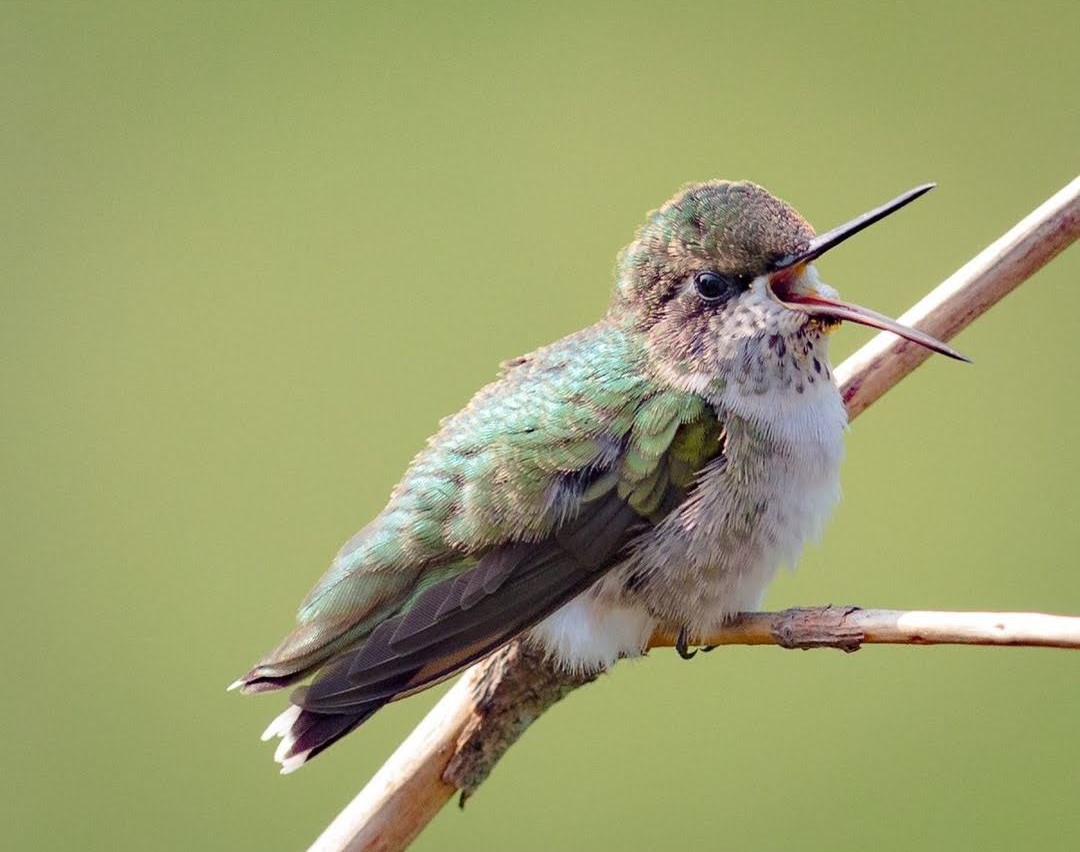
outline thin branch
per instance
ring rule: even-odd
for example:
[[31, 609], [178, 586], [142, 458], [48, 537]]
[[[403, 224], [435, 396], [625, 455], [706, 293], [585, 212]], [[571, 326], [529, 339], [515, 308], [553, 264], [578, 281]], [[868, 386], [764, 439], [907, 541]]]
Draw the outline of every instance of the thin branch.
[[[504, 752], [543, 711], [592, 677], [573, 677], [555, 668], [534, 649], [516, 640], [469, 669], [310, 848], [319, 852], [396, 852], [406, 847], [457, 790], [464, 798], [478, 787]], [[838, 647], [851, 651], [867, 643], [1027, 645], [1080, 648], [1080, 618], [1018, 613], [943, 613], [827, 609], [745, 614], [717, 635], [702, 638], [703, 644], [776, 644], [788, 647]], [[1078, 177], [946, 280], [900, 319], [949, 340], [1080, 237], [1080, 181]], [[926, 350], [882, 333], [837, 368], [836, 377], [852, 420], [927, 358]], [[655, 646], [670, 645], [674, 637], [655, 636]]]
[[[829, 647], [851, 652], [867, 644], [1023, 646], [1080, 649], [1080, 617], [1029, 613], [918, 611], [889, 610], [826, 606], [813, 608], [795, 608], [777, 612], [743, 613], [717, 633], [700, 641], [703, 646], [746, 645], [772, 645], [794, 649]], [[677, 635], [663, 633], [652, 636], [649, 648], [674, 647]]]
[[[552, 666], [535, 648], [514, 641], [466, 672], [454, 687], [442, 698], [352, 802], [345, 808], [310, 848], [322, 852], [393, 852], [404, 849], [453, 795], [460, 791], [463, 800], [478, 788], [498, 760], [536, 718], [573, 689], [592, 680], [593, 676], [569, 676]], [[947, 644], [1045, 647], [1080, 649], [1080, 617], [1022, 613], [906, 611], [825, 607], [743, 614], [719, 632], [699, 640], [703, 646], [740, 645], [772, 645], [790, 649], [835, 648], [851, 653], [866, 644]], [[677, 637], [663, 634], [652, 637], [651, 648], [673, 647]]]

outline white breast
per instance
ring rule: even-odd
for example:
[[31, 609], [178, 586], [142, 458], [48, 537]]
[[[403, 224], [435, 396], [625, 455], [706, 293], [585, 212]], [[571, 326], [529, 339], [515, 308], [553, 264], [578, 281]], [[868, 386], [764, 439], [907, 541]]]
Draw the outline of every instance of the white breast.
[[765, 394], [747, 393], [734, 386], [727, 389], [717, 405], [722, 421], [730, 425], [725, 457], [706, 468], [689, 499], [643, 539], [629, 560], [608, 574], [605, 579], [532, 630], [533, 637], [570, 668], [606, 668], [619, 657], [637, 655], [658, 624], [675, 629], [686, 625], [692, 635], [704, 636], [735, 612], [756, 609], [780, 564], [793, 565], [806, 543], [817, 537], [839, 497], [839, 474], [846, 418], [843, 402], [829, 379], [806, 385], [800, 394], [792, 388]]
[[[843, 455], [843, 438], [847, 423], [846, 412], [837, 389], [830, 380], [806, 386], [804, 394], [783, 393], [748, 396], [733, 392], [725, 394], [723, 409], [756, 425], [766, 438], [769, 451], [763, 462], [763, 475], [745, 490], [766, 506], [758, 517], [756, 534], [737, 555], [746, 567], [738, 571], [738, 564], [732, 565], [734, 578], [729, 597], [722, 593], [716, 602], [723, 610], [720, 620], [733, 612], [758, 609], [766, 589], [780, 564], [793, 567], [807, 542], [817, 539], [840, 497], [839, 470]], [[740, 492], [739, 485], [719, 476], [706, 485], [715, 504], [710, 515], [731, 501], [731, 495]], [[702, 613], [705, 629], [718, 625], [716, 614]]]

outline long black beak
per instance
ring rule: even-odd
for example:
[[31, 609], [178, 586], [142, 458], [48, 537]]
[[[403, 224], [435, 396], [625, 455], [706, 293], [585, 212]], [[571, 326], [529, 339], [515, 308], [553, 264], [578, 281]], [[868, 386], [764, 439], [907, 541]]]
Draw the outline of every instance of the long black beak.
[[800, 251], [782, 258], [774, 264], [770, 279], [774, 295], [788, 308], [813, 315], [854, 322], [891, 332], [954, 359], [970, 362], [968, 358], [941, 341], [925, 333], [903, 325], [888, 317], [858, 305], [812, 292], [800, 292], [788, 271], [795, 267], [812, 261], [857, 233], [895, 212], [934, 188], [937, 184], [929, 183], [915, 188], [882, 205], [814, 238]]

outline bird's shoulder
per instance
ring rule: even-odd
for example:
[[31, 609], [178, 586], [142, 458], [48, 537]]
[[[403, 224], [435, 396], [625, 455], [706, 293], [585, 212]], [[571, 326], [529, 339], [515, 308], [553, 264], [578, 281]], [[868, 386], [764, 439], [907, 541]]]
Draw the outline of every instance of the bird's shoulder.
[[443, 420], [440, 429], [414, 459], [378, 518], [343, 548], [337, 559], [358, 564], [423, 564], [477, 553], [507, 541], [539, 539], [590, 499], [614, 487], [646, 515], [658, 509], [657, 470], [687, 483], [716, 443], [716, 414], [701, 397], [673, 387], [651, 373], [643, 345], [633, 334], [612, 323], [602, 322], [505, 364], [497, 380], [479, 390], [461, 411]]
[[540, 542], [573, 518], [586, 516], [612, 492], [649, 523], [659, 521], [690, 487], [699, 469], [722, 449], [721, 430], [714, 410], [702, 397], [673, 387], [650, 371], [643, 344], [628, 331], [604, 321], [504, 365], [500, 377], [477, 392], [465, 408], [442, 421], [440, 429], [414, 459], [380, 514], [345, 544], [300, 607], [301, 622], [342, 609], [353, 622], [357, 611], [370, 612], [364, 623], [396, 608], [419, 588], [467, 570], [487, 552], [513, 542]]

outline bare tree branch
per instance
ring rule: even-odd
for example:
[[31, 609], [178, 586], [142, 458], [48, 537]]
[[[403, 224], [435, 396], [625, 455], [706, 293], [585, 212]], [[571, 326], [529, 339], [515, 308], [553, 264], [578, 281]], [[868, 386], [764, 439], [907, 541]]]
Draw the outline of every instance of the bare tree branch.
[[[394, 852], [405, 848], [455, 792], [461, 791], [462, 801], [478, 787], [507, 748], [550, 706], [593, 677], [569, 675], [554, 667], [536, 650], [516, 640], [469, 669], [310, 848], [319, 852]], [[1080, 618], [1026, 613], [960, 613], [822, 608], [743, 614], [716, 635], [698, 639], [705, 645], [738, 644], [769, 644], [795, 648], [834, 647], [853, 651], [865, 644], [980, 644], [1080, 648]], [[1080, 237], [1080, 181], [1078, 177], [942, 283], [900, 319], [948, 341]], [[880, 334], [836, 369], [836, 377], [852, 420], [929, 357], [927, 351], [890, 335]], [[652, 647], [671, 646], [674, 636], [653, 636]]]
[[[1080, 617], [1027, 613], [921, 611], [888, 610], [825, 606], [810, 608], [795, 608], [777, 612], [743, 613], [717, 633], [699, 641], [703, 646], [744, 645], [774, 645], [789, 649], [832, 648], [852, 652], [867, 644], [939, 645], [946, 644], [1001, 646], [1049, 647], [1080, 650]], [[677, 636], [659, 633], [651, 638], [650, 647], [674, 647]]]

